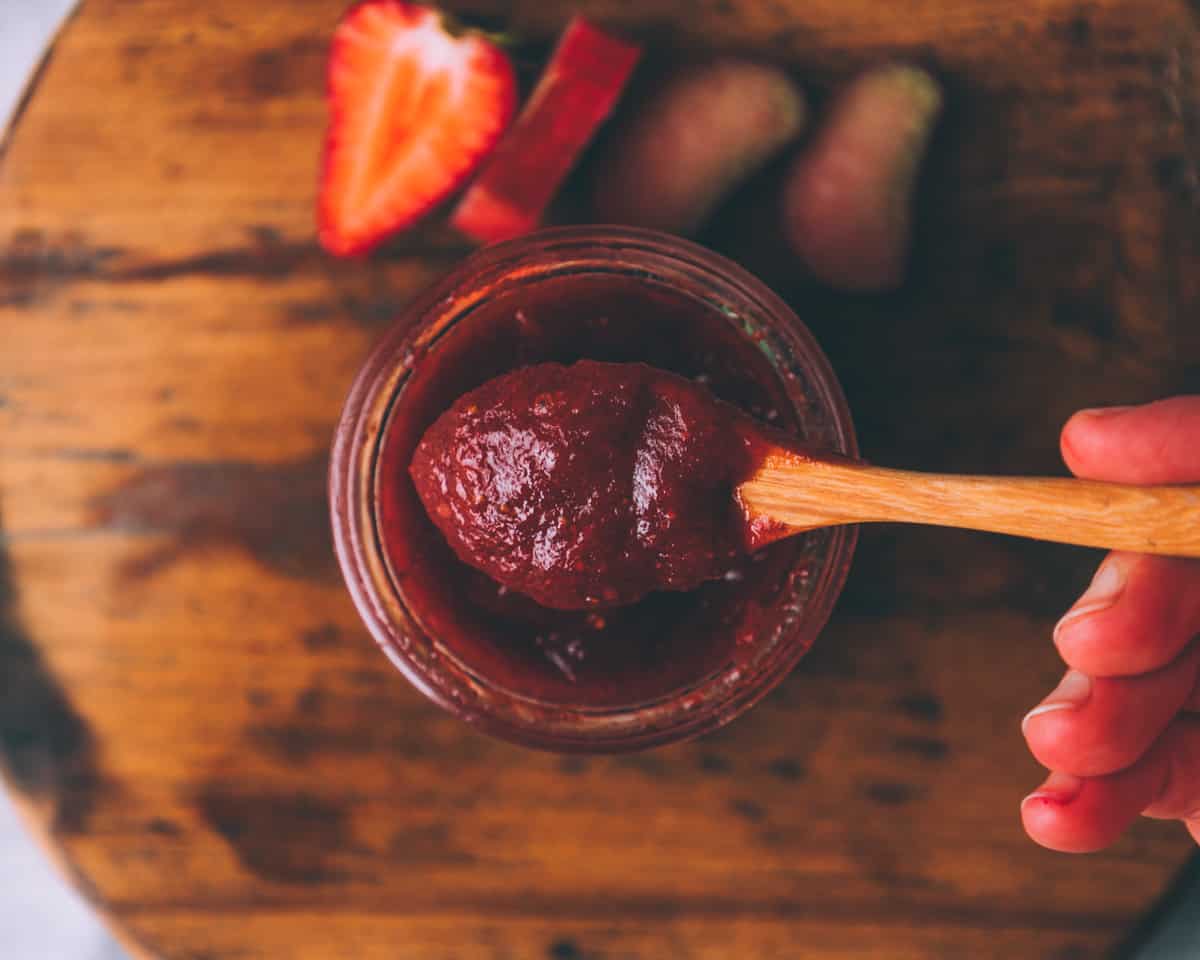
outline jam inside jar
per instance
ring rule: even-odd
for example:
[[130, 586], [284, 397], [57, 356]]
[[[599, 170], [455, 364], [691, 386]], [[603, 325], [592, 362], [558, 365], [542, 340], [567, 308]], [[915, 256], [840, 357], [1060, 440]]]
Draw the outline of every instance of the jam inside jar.
[[810, 647], [842, 587], [854, 541], [854, 529], [836, 528], [790, 538], [730, 564], [723, 578], [687, 592], [659, 592], [632, 605], [592, 611], [551, 611], [459, 561], [424, 511], [408, 473], [413, 451], [426, 429], [459, 396], [509, 369], [550, 361], [643, 362], [702, 382], [718, 397], [814, 446], [852, 455], [857, 452], [844, 400], [826, 361], [799, 320], [761, 284], [729, 262], [692, 244], [659, 234], [616, 228], [550, 230], [480, 252], [413, 304], [368, 360], [351, 394], [335, 442], [330, 497], [339, 559], [364, 621], [400, 669], [431, 698], [491, 732], [528, 745], [564, 750], [608, 751], [639, 748], [695, 735], [727, 721], [764, 695]]

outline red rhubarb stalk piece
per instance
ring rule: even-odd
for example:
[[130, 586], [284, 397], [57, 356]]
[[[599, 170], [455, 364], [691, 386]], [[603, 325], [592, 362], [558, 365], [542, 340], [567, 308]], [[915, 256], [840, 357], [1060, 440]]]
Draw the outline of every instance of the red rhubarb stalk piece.
[[591, 138], [613, 110], [639, 58], [640, 48], [601, 30], [578, 15], [567, 26], [528, 103], [456, 207], [450, 222], [461, 232], [479, 242], [489, 243], [511, 238], [538, 228], [545, 210]]
[[667, 76], [631, 114], [608, 144], [599, 163], [594, 198], [595, 217], [601, 222], [626, 224], [682, 234], [693, 233], [732, 190], [759, 170], [802, 132], [806, 111], [803, 93], [785, 70], [767, 64], [727, 58], [690, 65]]
[[806, 261], [817, 277], [834, 287], [852, 291], [876, 291], [895, 287], [903, 280], [911, 241], [913, 191], [921, 160], [942, 105], [942, 93], [936, 81], [922, 69], [905, 65], [891, 65], [873, 69], [858, 79], [835, 99], [829, 120], [811, 147], [801, 153], [788, 175], [783, 197], [784, 224], [792, 249]]

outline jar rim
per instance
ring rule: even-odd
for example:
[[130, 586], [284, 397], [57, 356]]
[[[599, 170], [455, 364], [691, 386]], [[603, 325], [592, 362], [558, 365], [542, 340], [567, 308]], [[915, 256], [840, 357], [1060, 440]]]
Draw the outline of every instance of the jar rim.
[[375, 497], [375, 471], [387, 423], [417, 357], [429, 350], [500, 281], [580, 267], [585, 273], [608, 261], [679, 271], [676, 282], [691, 282], [711, 294], [714, 305], [740, 304], [739, 323], [762, 322], [796, 356], [806, 380], [807, 397], [825, 411], [836, 452], [855, 457], [858, 451], [847, 403], [832, 368], [811, 333], [791, 308], [749, 272], [720, 255], [687, 240], [649, 230], [609, 226], [551, 228], [478, 251], [414, 299], [376, 345], [353, 383], [335, 433], [330, 466], [329, 491], [335, 548], [352, 599], [377, 644], [408, 680], [428, 698], [488, 733], [527, 746], [566, 752], [616, 752], [634, 750], [690, 738], [721, 726], [754, 705], [791, 671], [824, 626], [844, 584], [857, 537], [857, 527], [830, 528], [824, 561], [799, 623], [772, 642], [769, 656], [746, 677], [737, 672], [722, 686], [722, 674], [698, 679], [695, 686], [650, 703], [617, 707], [571, 706], [521, 698], [494, 687], [426, 634], [396, 588], [379, 534]]

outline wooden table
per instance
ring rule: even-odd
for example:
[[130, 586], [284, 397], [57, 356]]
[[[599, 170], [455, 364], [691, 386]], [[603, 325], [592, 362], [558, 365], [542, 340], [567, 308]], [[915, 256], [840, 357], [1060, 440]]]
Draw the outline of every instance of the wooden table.
[[[49, 848], [130, 943], [167, 958], [850, 958], [1082, 958], [1100, 956], [1129, 932], [1191, 850], [1176, 826], [1143, 822], [1109, 853], [1080, 859], [1040, 851], [1022, 835], [1016, 806], [1040, 775], [1019, 738], [1018, 721], [1059, 676], [1049, 627], [1087, 580], [1095, 553], [966, 533], [882, 528], [867, 532], [837, 617], [809, 658], [765, 703], [724, 731], [692, 744], [616, 759], [559, 758], [484, 739], [421, 699], [373, 648], [347, 599], [331, 554], [322, 486], [328, 440], [347, 383], [380, 330], [412, 294], [462, 256], [463, 248], [435, 226], [368, 262], [334, 262], [315, 247], [312, 217], [326, 44], [342, 4], [88, 0], [57, 42], [0, 158], [0, 744], [8, 784]], [[861, 65], [900, 53], [934, 64], [947, 81], [950, 102], [924, 185], [918, 253], [910, 285], [895, 296], [849, 299], [786, 283], [844, 378], [867, 454], [880, 463], [952, 470], [1057, 471], [1056, 429], [1073, 408], [1200, 389], [1200, 219], [1197, 208], [1200, 101], [1196, 9], [1182, 0], [968, 0], [883, 4], [869, 0], [598, 0], [577, 5], [616, 25], [651, 26], [674, 47], [721, 46], [787, 60], [820, 92]], [[548, 37], [564, 22], [566, 4], [512, 3], [511, 18], [533, 36]]]

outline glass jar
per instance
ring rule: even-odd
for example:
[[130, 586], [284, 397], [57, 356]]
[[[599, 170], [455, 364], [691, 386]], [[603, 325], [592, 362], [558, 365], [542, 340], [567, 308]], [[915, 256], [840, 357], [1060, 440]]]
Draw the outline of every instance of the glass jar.
[[420, 509], [407, 474], [408, 458], [425, 427], [459, 394], [508, 368], [549, 359], [643, 360], [709, 381], [715, 391], [758, 398], [741, 404], [814, 447], [856, 457], [856, 441], [844, 396], [824, 355], [794, 312], [760, 282], [730, 261], [687, 241], [654, 232], [610, 226], [547, 230], [478, 252], [412, 302], [367, 359], [352, 388], [336, 431], [330, 470], [330, 501], [336, 551], [348, 587], [363, 621], [384, 652], [411, 682], [434, 702], [490, 734], [532, 747], [568, 752], [626, 752], [692, 737], [724, 725], [766, 695], [797, 664], [825, 624], [846, 578], [858, 531], [849, 526], [804, 533], [772, 546], [694, 597], [666, 595], [656, 610], [593, 612], [564, 622], [459, 564]]

